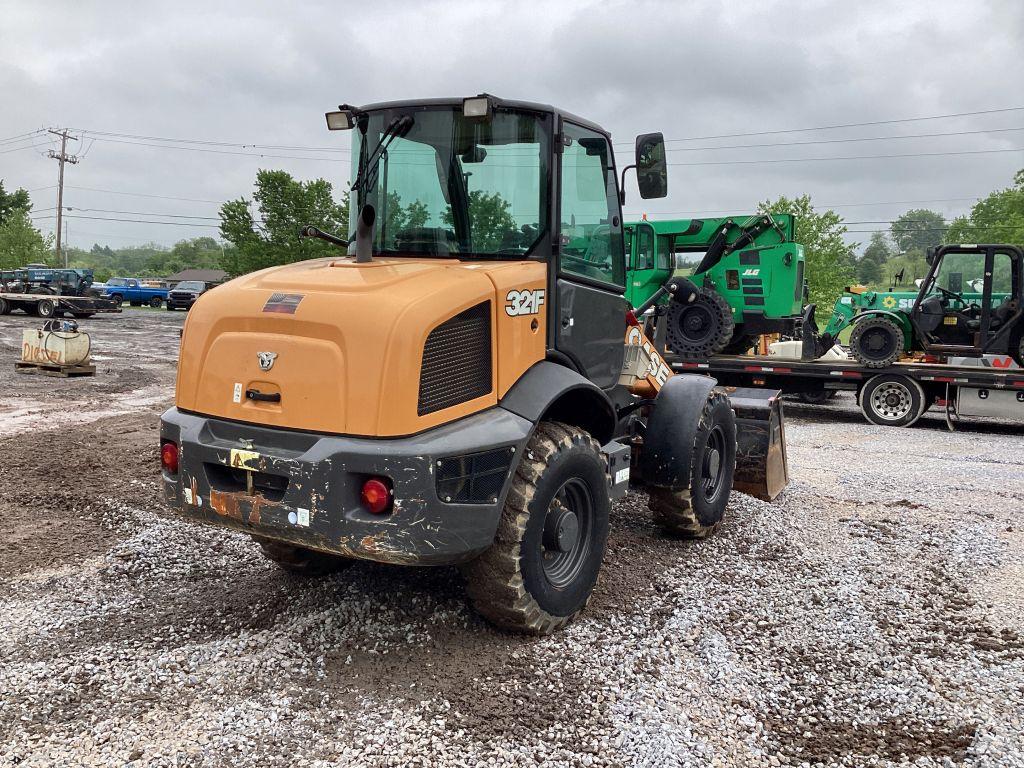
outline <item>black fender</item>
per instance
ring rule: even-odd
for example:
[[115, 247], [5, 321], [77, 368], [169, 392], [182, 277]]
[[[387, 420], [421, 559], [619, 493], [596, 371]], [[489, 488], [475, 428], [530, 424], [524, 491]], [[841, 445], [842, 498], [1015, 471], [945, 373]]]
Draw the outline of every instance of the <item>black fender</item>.
[[700, 292], [700, 288], [692, 281], [684, 277], [676, 276], [666, 282], [666, 288], [670, 294], [672, 301], [685, 305], [693, 301]]
[[565, 366], [549, 361], [540, 361], [526, 371], [499, 402], [499, 406], [536, 424], [543, 419], [562, 421], [585, 429], [603, 445], [614, 437], [618, 420], [615, 407], [606, 393], [581, 374]]
[[638, 462], [639, 473], [644, 483], [675, 491], [689, 488], [691, 479], [692, 453], [705, 403], [711, 391], [717, 384], [717, 380], [706, 376], [691, 374], [678, 374], [668, 379], [657, 396], [653, 410], [647, 422]]

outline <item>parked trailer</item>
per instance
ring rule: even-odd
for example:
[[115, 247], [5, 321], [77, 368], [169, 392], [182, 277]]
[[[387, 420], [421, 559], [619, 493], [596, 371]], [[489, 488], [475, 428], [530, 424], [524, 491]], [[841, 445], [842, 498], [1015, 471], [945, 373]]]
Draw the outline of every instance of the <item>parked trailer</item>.
[[770, 356], [714, 356], [705, 362], [671, 361], [676, 372], [697, 372], [711, 375], [725, 386], [776, 388], [784, 393], [822, 398], [836, 391], [854, 391], [863, 416], [874, 425], [910, 427], [932, 406], [942, 408], [950, 430], [961, 417], [998, 418], [1024, 422], [1024, 369], [1014, 367], [1010, 358], [968, 360], [960, 357], [955, 364], [904, 362], [879, 369], [867, 367], [854, 360], [830, 360], [802, 361]]
[[0, 315], [6, 315], [15, 310], [20, 310], [29, 315], [50, 318], [67, 314], [80, 319], [90, 317], [98, 313], [120, 313], [122, 308], [108, 299], [93, 297], [66, 296], [46, 294], [0, 292]]

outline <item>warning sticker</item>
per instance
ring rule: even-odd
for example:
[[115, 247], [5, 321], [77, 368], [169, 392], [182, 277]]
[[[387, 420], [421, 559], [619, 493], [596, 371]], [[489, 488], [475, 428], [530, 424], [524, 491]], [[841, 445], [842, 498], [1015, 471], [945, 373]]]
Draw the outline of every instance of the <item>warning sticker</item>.
[[288, 314], [295, 314], [299, 304], [305, 296], [303, 294], [273, 293], [265, 304], [262, 311], [264, 312]]

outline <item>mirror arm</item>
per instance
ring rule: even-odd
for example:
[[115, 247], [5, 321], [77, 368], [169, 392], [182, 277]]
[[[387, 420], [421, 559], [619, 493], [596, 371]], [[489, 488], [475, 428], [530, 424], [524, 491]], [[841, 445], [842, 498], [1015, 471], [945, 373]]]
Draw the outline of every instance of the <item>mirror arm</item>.
[[625, 205], [625, 175], [628, 170], [637, 168], [636, 164], [632, 164], [623, 168], [621, 174], [619, 191], [620, 205]]

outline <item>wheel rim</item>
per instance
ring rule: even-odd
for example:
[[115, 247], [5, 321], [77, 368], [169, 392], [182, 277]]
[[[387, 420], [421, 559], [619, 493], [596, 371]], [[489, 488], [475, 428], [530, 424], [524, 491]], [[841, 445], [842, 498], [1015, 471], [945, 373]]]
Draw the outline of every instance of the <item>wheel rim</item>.
[[714, 329], [714, 316], [708, 307], [697, 304], [686, 309], [681, 315], [679, 321], [679, 331], [686, 342], [694, 344], [699, 344], [709, 339]]
[[726, 439], [724, 431], [720, 425], [715, 425], [710, 432], [700, 462], [701, 472], [700, 483], [705, 499], [710, 502], [716, 501], [725, 485], [726, 466], [724, 460], [726, 452]]
[[594, 500], [588, 485], [580, 478], [571, 478], [562, 484], [550, 503], [545, 517], [541, 551], [544, 574], [550, 584], [557, 589], [565, 588], [576, 579], [586, 563], [591, 548], [594, 525]]
[[872, 393], [870, 399], [873, 411], [881, 418], [888, 421], [893, 421], [905, 418], [910, 414], [913, 407], [913, 399], [909, 388], [899, 382], [887, 382], [878, 386]]
[[862, 334], [860, 347], [866, 356], [874, 360], [883, 360], [889, 357], [895, 350], [895, 338], [887, 329], [877, 327], [868, 329]]

